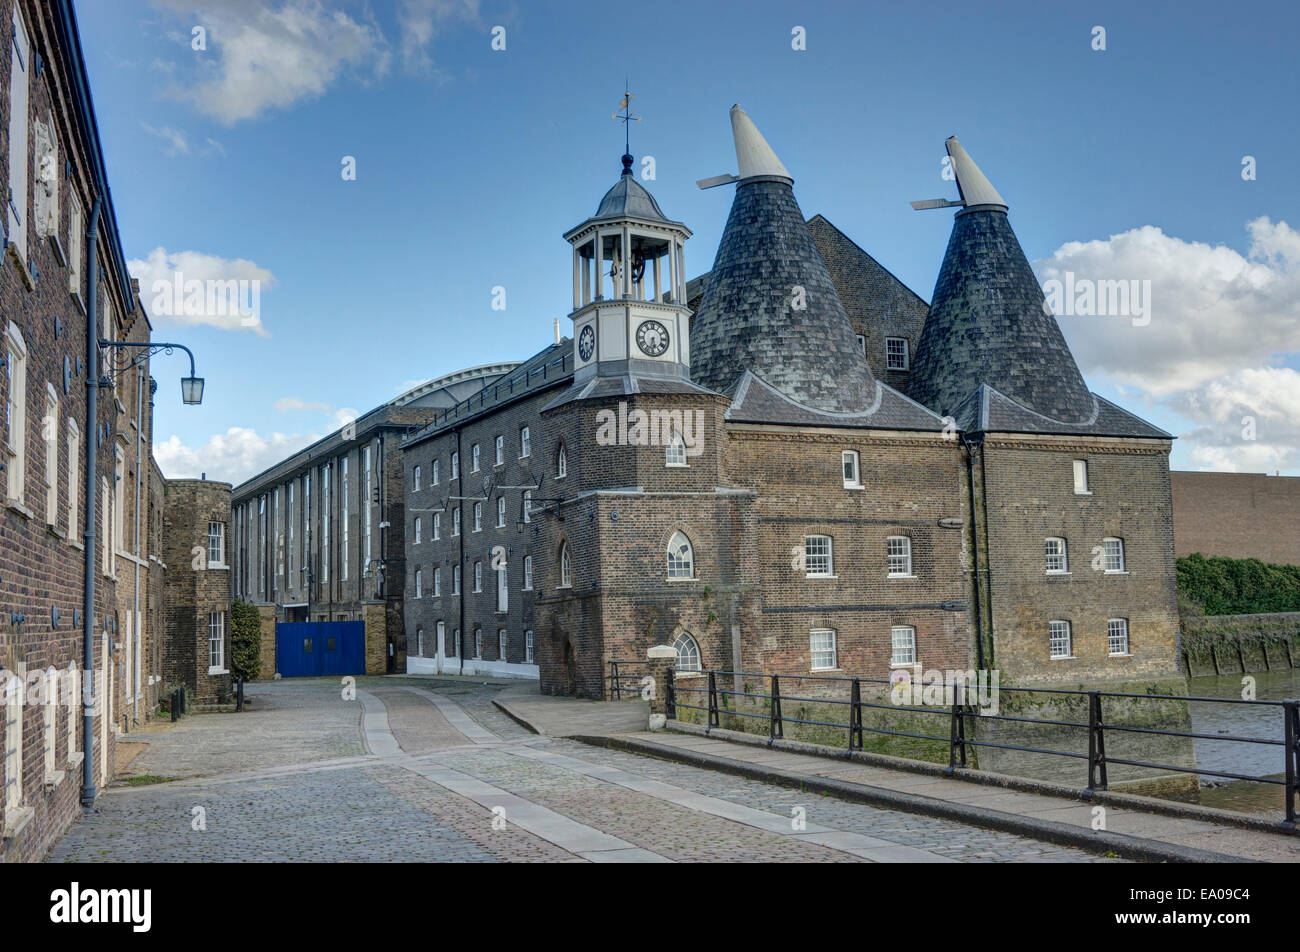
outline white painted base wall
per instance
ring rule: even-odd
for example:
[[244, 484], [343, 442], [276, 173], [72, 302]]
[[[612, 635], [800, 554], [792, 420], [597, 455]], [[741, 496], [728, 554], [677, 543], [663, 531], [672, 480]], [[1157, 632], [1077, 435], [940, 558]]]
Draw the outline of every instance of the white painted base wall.
[[510, 663], [479, 659], [466, 659], [463, 671], [457, 658], [430, 658], [407, 655], [407, 673], [416, 674], [460, 674], [504, 678], [514, 678], [538, 680], [540, 676], [539, 667], [535, 664]]

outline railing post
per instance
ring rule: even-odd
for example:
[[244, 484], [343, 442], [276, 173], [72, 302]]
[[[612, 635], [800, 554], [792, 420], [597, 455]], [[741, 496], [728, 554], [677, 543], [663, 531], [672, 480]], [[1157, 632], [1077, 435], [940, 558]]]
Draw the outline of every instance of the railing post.
[[611, 671], [610, 676], [611, 685], [610, 690], [611, 699], [616, 700], [621, 700], [621, 692], [619, 682], [618, 661], [611, 661], [610, 664]]
[[965, 740], [964, 711], [962, 702], [954, 696], [951, 712], [950, 733], [950, 758], [948, 770], [950, 773], [958, 766], [965, 768], [967, 764], [967, 757]]
[[849, 752], [862, 749], [863, 743], [862, 711], [861, 702], [860, 681], [858, 677], [852, 678], [850, 708], [849, 731]]
[[783, 725], [782, 706], [778, 674], [772, 674], [771, 678], [769, 724], [769, 747], [775, 739], [783, 739]]
[[1089, 748], [1088, 791], [1107, 789], [1107, 776], [1101, 703], [1099, 690], [1088, 691], [1089, 703]]
[[719, 715], [716, 682], [716, 675], [714, 671], [710, 669], [709, 676], [708, 724], [706, 732], [714, 727], [720, 727], [720, 719]]
[[1284, 825], [1287, 829], [1295, 829], [1297, 818], [1297, 787], [1300, 782], [1300, 701], [1294, 700], [1283, 701], [1285, 746], [1286, 810], [1286, 817]]
[[670, 720], [676, 719], [675, 690], [674, 669], [670, 666], [665, 675], [666, 697], [665, 717]]

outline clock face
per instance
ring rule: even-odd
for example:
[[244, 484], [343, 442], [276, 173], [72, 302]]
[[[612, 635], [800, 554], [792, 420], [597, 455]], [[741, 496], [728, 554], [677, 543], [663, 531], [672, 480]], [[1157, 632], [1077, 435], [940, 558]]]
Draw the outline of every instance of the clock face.
[[594, 352], [595, 340], [595, 333], [591, 325], [587, 325], [581, 332], [579, 336], [578, 345], [579, 354], [582, 360], [586, 361], [590, 360]]
[[636, 332], [636, 341], [642, 352], [653, 357], [662, 356], [669, 347], [669, 333], [663, 324], [654, 320], [642, 321]]

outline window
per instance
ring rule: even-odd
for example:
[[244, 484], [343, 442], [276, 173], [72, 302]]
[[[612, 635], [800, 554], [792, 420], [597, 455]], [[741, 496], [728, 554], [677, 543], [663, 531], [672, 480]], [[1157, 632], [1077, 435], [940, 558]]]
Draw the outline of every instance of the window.
[[915, 629], [910, 626], [893, 626], [891, 630], [891, 665], [916, 665]]
[[557, 479], [567, 477], [567, 453], [565, 447], [560, 445], [557, 455]]
[[211, 612], [209, 626], [209, 674], [224, 670], [225, 612]]
[[413, 470], [413, 491], [419, 491], [421, 488], [421, 467], [417, 465]]
[[78, 527], [79, 515], [78, 510], [80, 482], [78, 476], [79, 472], [80, 438], [79, 428], [75, 421], [69, 417], [67, 431], [68, 463], [69, 478], [67, 485], [68, 537], [75, 540], [78, 536]]
[[535, 663], [535, 655], [534, 632], [531, 630], [525, 630], [525, 662], [530, 664]]
[[567, 542], [561, 542], [559, 555], [560, 575], [560, 580], [559, 587], [564, 588], [571, 587], [572, 582], [571, 561], [570, 550]]
[[1075, 459], [1073, 463], [1074, 494], [1090, 494], [1088, 486], [1088, 474], [1087, 461], [1082, 459]]
[[414, 574], [415, 598], [423, 598], [422, 575], [422, 568], [416, 568]]
[[475, 652], [474, 656], [477, 660], [482, 658], [482, 633], [481, 628], [475, 628], [474, 633], [474, 648]]
[[68, 738], [67, 745], [69, 763], [75, 762], [79, 752], [77, 748], [77, 727], [78, 717], [82, 715], [80, 700], [80, 680], [77, 673], [75, 662], [70, 662], [65, 675], [65, 685], [64, 698], [67, 708], [67, 715], [66, 728]]
[[685, 442], [679, 432], [673, 431], [665, 448], [665, 465], [669, 467], [684, 467], [688, 465]]
[[667, 578], [672, 579], [690, 579], [694, 577], [693, 566], [693, 550], [690, 542], [684, 534], [679, 531], [674, 533], [669, 542], [667, 553]]
[[473, 509], [473, 532], [479, 532], [482, 528], [482, 502], [475, 502]]
[[341, 530], [341, 577], [345, 582], [349, 576], [349, 469], [348, 459], [345, 455], [342, 459], [342, 517], [340, 522]]
[[329, 576], [330, 555], [329, 550], [329, 532], [332, 500], [330, 492], [330, 467], [328, 463], [320, 468], [322, 494], [321, 505], [321, 541], [320, 550], [321, 582], [328, 582]]
[[1113, 618], [1108, 620], [1108, 651], [1110, 656], [1120, 656], [1129, 655], [1128, 620], [1123, 618]]
[[414, 518], [413, 529], [413, 544], [420, 544], [422, 540], [422, 518], [418, 516]]
[[887, 370], [905, 371], [909, 370], [909, 343], [906, 338], [886, 337], [886, 344]]
[[533, 565], [531, 556], [525, 556], [523, 562], [523, 590], [532, 590], [533, 586]]
[[454, 655], [455, 651], [450, 648], [447, 644], [447, 635], [444, 621], [437, 621], [435, 631], [435, 637], [436, 639], [434, 648], [435, 654], [440, 650], [449, 655]]
[[843, 484], [845, 488], [861, 488], [859, 469], [859, 455], [857, 451], [842, 451]]
[[456, 629], [453, 631], [449, 654], [453, 657], [458, 656], [461, 639], [461, 629]]
[[[52, 665], [43, 676], [43, 684], [44, 776], [47, 782], [53, 779], [56, 768], [56, 741], [58, 686], [58, 674]], [[129, 694], [130, 686], [129, 673], [132, 669], [129, 660], [126, 666], [128, 673], [127, 689]]]
[[836, 643], [836, 632], [831, 629], [813, 629], [810, 633], [810, 665], [812, 670], [830, 670], [837, 668]]
[[496, 612], [504, 612], [508, 610], [508, 562], [502, 560], [500, 567], [496, 569], [497, 583], [497, 600]]
[[502, 628], [498, 630], [497, 642], [498, 652], [498, 659], [502, 661], [507, 661], [507, 633], [506, 629]]
[[822, 535], [805, 536], [805, 559], [806, 577], [833, 577], [833, 547], [831, 537]]
[[363, 451], [363, 466], [365, 481], [365, 492], [363, 501], [363, 510], [364, 520], [363, 524], [364, 548], [363, 574], [369, 573], [372, 554], [371, 540], [372, 516], [373, 505], [371, 447], [367, 445]]
[[1068, 572], [1067, 542], [1063, 538], [1053, 537], [1048, 537], [1044, 542], [1046, 570], [1046, 574], [1064, 574]]
[[10, 79], [9, 154], [8, 159], [9, 178], [8, 241], [13, 245], [25, 269], [28, 260], [27, 247], [27, 233], [29, 216], [28, 183], [29, 149], [29, 86], [30, 46], [26, 27], [19, 5], [15, 3], [13, 17], [11, 70]]
[[107, 477], [101, 477], [101, 506], [98, 518], [98, 530], [97, 536], [100, 543], [101, 557], [101, 572], [106, 575], [111, 575], [111, 540], [105, 535], [105, 527], [110, 523], [112, 510], [112, 501]]
[[889, 577], [912, 577], [911, 542], [910, 537], [895, 536], [887, 538], [887, 553], [888, 573]]
[[855, 338], [860, 350], [861, 354], [865, 358], [867, 354], [866, 337], [860, 334], [856, 334]]
[[454, 480], [459, 478], [459, 454], [457, 450], [451, 453], [451, 467], [450, 478]]
[[440, 529], [441, 513], [433, 513], [432, 532], [432, 538], [435, 542], [440, 539]]
[[503, 466], [505, 461], [504, 442], [504, 437], [499, 435], [495, 437], [495, 466]]
[[432, 578], [432, 597], [441, 597], [440, 571], [440, 567], [435, 566], [433, 569]]
[[471, 472], [476, 473], [480, 471], [480, 445], [476, 443], [472, 445], [471, 456]]
[[482, 578], [482, 561], [474, 561], [474, 583], [473, 592], [477, 593], [481, 592]]
[[226, 527], [223, 522], [209, 522], [208, 535], [208, 566], [225, 566], [225, 531]]
[[453, 567], [453, 584], [452, 595], [459, 595], [461, 592], [461, 567], [457, 565]]
[[7, 812], [15, 810], [21, 805], [23, 798], [22, 769], [23, 741], [23, 722], [24, 704], [22, 679], [12, 672], [0, 672], [4, 680], [1, 692], [4, 702], [5, 740], [4, 767], [4, 803]]
[[[21, 503], [24, 495], [26, 452], [26, 440], [27, 348], [22, 335], [16, 324], [11, 321], [8, 325], [8, 359], [7, 363], [9, 380], [6, 404], [8, 497]], [[15, 13], [15, 24], [20, 23], [20, 17]]]
[[497, 516], [496, 527], [501, 528], [506, 525], [506, 500], [504, 496], [499, 496], [497, 500]]
[[461, 529], [461, 512], [459, 507], [453, 511], [453, 529], [452, 533], [453, 537], [460, 535]]
[[531, 456], [531, 449], [530, 428], [527, 426], [523, 426], [520, 431], [520, 458], [525, 458]]
[[[58, 400], [53, 387], [47, 383], [46, 411], [42, 424], [42, 433], [45, 445], [46, 523], [51, 526], [56, 525], [58, 496], [57, 491], [58, 463], [58, 429], [59, 411]], [[70, 471], [69, 478], [75, 481], [75, 473]]]
[[523, 495], [522, 512], [522, 521], [525, 523], [531, 523], [531, 507], [532, 499], [531, 490], [526, 490]]
[[417, 649], [416, 653], [418, 657], [423, 655], [423, 631], [422, 627], [417, 627], [416, 635]]
[[1105, 573], [1121, 573], [1125, 572], [1124, 542], [1117, 538], [1105, 538], [1103, 542], [1103, 564]]
[[69, 229], [67, 251], [69, 274], [69, 289], [72, 294], [80, 295], [82, 286], [82, 263], [85, 229], [83, 208], [75, 190], [70, 190], [69, 209]]
[[701, 654], [698, 644], [691, 634], [683, 631], [677, 635], [672, 646], [676, 652], [676, 670], [680, 672], [697, 672], [701, 670]]
[[114, 477], [115, 483], [111, 525], [112, 538], [110, 568], [111, 573], [116, 577], [117, 553], [124, 549], [124, 525], [126, 481], [124, 477], [125, 459], [122, 448], [119, 444], [115, 449]]
[[431, 467], [430, 485], [435, 486], [440, 484], [440, 461], [436, 458], [432, 460]]
[[1052, 659], [1062, 659], [1071, 657], [1071, 629], [1070, 622], [1062, 620], [1054, 620], [1049, 622], [1049, 654]]
[[296, 479], [288, 485], [287, 499], [288, 503], [287, 525], [288, 547], [287, 563], [288, 567], [288, 583], [291, 588], [294, 584], [295, 529], [296, 522], [295, 493]]

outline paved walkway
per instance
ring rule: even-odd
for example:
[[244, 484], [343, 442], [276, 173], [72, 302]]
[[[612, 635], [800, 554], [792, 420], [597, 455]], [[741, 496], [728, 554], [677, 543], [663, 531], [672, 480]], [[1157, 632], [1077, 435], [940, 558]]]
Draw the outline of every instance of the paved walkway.
[[[266, 682], [249, 686], [255, 714], [205, 714], [132, 735], [151, 746], [130, 764], [134, 773], [182, 779], [145, 786], [114, 785], [102, 793], [97, 811], [78, 821], [50, 853], [49, 861], [316, 861], [865, 862], [1106, 861], [1093, 853], [932, 817], [852, 803], [701, 768], [532, 733], [496, 708], [502, 686], [403, 678], [361, 678], [355, 700], [343, 700], [338, 683], [325, 680]], [[261, 719], [278, 713], [286, 726], [282, 736]]]

